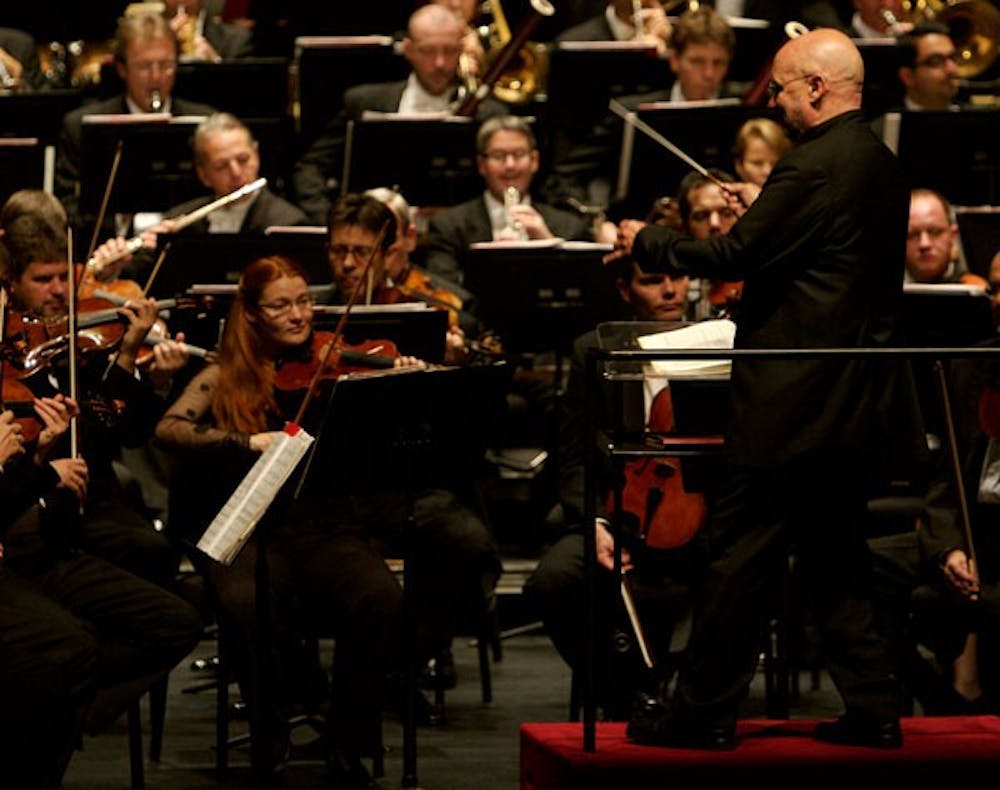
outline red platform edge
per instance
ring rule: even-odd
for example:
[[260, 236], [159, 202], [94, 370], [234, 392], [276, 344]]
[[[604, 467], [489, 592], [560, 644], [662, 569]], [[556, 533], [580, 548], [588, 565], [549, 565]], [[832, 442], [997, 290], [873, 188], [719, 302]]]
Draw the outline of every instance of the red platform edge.
[[[972, 717], [916, 717], [902, 720], [904, 743], [900, 750], [885, 750], [831, 745], [816, 741], [812, 736], [815, 720], [750, 720], [739, 722], [737, 748], [731, 751], [711, 751], [642, 746], [626, 741], [624, 723], [598, 723], [595, 752], [584, 752], [581, 723], [526, 723], [521, 725], [521, 790], [560, 790], [564, 788], [634, 788], [660, 786], [668, 778], [723, 779], [775, 776], [778, 771], [789, 781], [799, 772], [810, 789], [835, 785], [851, 790], [879, 785], [885, 790], [887, 779], [907, 779], [909, 790], [932, 780], [939, 788], [943, 776], [950, 776], [952, 786], [958, 774], [1000, 767], [1000, 718], [993, 716]], [[993, 783], [1000, 773], [991, 773]], [[771, 787], [790, 786], [782, 782]]]

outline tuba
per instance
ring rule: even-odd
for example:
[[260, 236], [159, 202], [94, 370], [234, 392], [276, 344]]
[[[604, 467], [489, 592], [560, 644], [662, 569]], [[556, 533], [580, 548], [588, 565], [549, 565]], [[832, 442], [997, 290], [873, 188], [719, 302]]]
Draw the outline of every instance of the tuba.
[[[548, 67], [548, 51], [544, 44], [526, 41], [512, 58], [493, 86], [493, 93], [497, 99], [509, 104], [522, 104], [530, 100], [543, 89]], [[480, 33], [486, 42], [485, 48], [486, 67], [499, 55], [512, 39], [513, 35], [499, 0], [486, 0], [481, 6], [481, 12], [492, 17], [492, 22], [479, 28]], [[541, 16], [551, 16], [555, 9], [548, 0], [530, 0], [531, 8], [529, 16], [536, 21]]]
[[957, 49], [959, 76], [965, 78], [974, 77], [986, 71], [997, 58], [1000, 33], [1000, 14], [995, 5], [985, 0], [904, 0], [902, 21], [918, 24], [924, 22], [937, 22], [948, 27], [950, 35]]

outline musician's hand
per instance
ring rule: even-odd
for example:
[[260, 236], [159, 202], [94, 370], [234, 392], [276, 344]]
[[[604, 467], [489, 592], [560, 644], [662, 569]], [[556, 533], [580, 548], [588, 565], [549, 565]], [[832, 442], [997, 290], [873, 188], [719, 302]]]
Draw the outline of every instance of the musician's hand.
[[980, 593], [980, 586], [974, 561], [970, 559], [962, 549], [953, 549], [947, 556], [943, 565], [943, 572], [950, 585], [962, 596], [971, 600], [978, 600]]
[[22, 429], [20, 425], [14, 421], [14, 413], [7, 410], [0, 413], [0, 466], [4, 465], [13, 458], [20, 455], [24, 452]]
[[65, 458], [53, 460], [49, 463], [57, 473], [60, 481], [57, 487], [69, 489], [80, 502], [84, 501], [86, 497], [89, 474], [86, 462], [83, 458]]
[[159, 342], [152, 348], [152, 361], [149, 367], [148, 372], [153, 385], [158, 389], [168, 386], [171, 378], [175, 373], [185, 367], [189, 360], [190, 356], [188, 349], [184, 342], [185, 336], [183, 332], [179, 332], [174, 339], [166, 339]]
[[672, 32], [672, 26], [666, 14], [660, 6], [653, 8], [644, 8], [641, 13], [643, 28], [640, 40], [651, 43], [656, 47], [658, 55], [665, 56], [669, 47], [669, 43]]
[[464, 331], [458, 326], [449, 326], [446, 335], [446, 346], [444, 359], [447, 364], [456, 365], [462, 364], [468, 356], [469, 350], [466, 340]]
[[619, 222], [618, 229], [617, 238], [615, 242], [615, 249], [610, 253], [604, 256], [603, 261], [606, 265], [622, 258], [631, 256], [635, 237], [648, 224], [642, 221], [631, 219], [626, 219]]
[[[595, 535], [596, 557], [599, 564], [610, 571], [614, 571], [614, 560], [615, 544], [612, 536], [602, 520], [595, 520]], [[622, 548], [622, 569], [626, 571], [633, 569], [629, 552]]]
[[464, 61], [462, 77], [470, 77], [477, 78], [482, 75], [485, 53], [479, 35], [473, 27], [467, 27], [462, 39], [462, 54]]
[[117, 278], [124, 265], [131, 260], [132, 255], [128, 250], [128, 241], [120, 237], [111, 237], [95, 249], [93, 256], [94, 266], [90, 269], [97, 281], [106, 282]]
[[554, 237], [539, 212], [530, 205], [518, 204], [509, 209], [510, 219], [521, 226], [529, 239], [547, 239]]
[[[176, 219], [162, 219], [161, 221], [154, 224], [141, 234], [144, 246], [149, 246], [155, 249], [156, 243], [157, 235], [163, 233], [172, 233], [176, 228]], [[147, 237], [151, 239], [151, 244], [147, 244]]]
[[34, 403], [34, 410], [41, 420], [43, 427], [39, 434], [34, 459], [37, 464], [41, 465], [49, 455], [57, 440], [68, 430], [72, 418], [78, 415], [80, 411], [76, 401], [61, 394], [51, 398], [37, 398]]
[[0, 59], [12, 79], [15, 83], [19, 82], [23, 73], [23, 64], [11, 54], [0, 46]]
[[601, 222], [595, 236], [595, 242], [599, 244], [615, 244], [618, 237], [618, 226], [607, 220]]
[[404, 356], [406, 355], [397, 357], [393, 361], [393, 367], [397, 369], [402, 368], [409, 368], [413, 367], [422, 369], [426, 369], [428, 366], [426, 362], [414, 356]]
[[251, 450], [261, 453], [265, 452], [276, 438], [281, 435], [282, 431], [269, 431], [254, 434], [250, 436], [249, 445]]
[[757, 198], [761, 191], [761, 187], [755, 184], [746, 182], [731, 182], [725, 184], [724, 195], [727, 201], [728, 206], [739, 216], [743, 214]]
[[127, 301], [117, 312], [126, 320], [127, 324], [121, 343], [117, 363], [121, 367], [130, 373], [134, 370], [135, 362], [138, 352], [150, 330], [158, 318], [158, 309], [156, 301], [152, 298], [141, 301]]

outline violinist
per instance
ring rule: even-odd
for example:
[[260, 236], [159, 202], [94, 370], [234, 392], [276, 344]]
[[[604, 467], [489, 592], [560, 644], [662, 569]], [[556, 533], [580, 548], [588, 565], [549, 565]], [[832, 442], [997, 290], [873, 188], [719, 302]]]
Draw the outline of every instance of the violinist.
[[188, 115], [198, 116], [211, 114], [213, 107], [172, 96], [177, 69], [179, 50], [176, 36], [162, 15], [155, 13], [141, 13], [121, 18], [115, 34], [114, 49], [117, 73], [125, 83], [124, 93], [102, 101], [88, 104], [67, 114], [62, 122], [57, 153], [55, 192], [66, 209], [74, 230], [82, 233], [96, 218], [80, 216], [79, 207], [83, 116], [88, 115], [167, 113], [177, 116]]
[[[623, 545], [623, 566], [630, 571], [635, 597], [645, 631], [655, 641], [652, 648], [658, 664], [655, 677], [647, 677], [631, 634], [613, 573], [614, 542], [606, 521], [600, 517], [594, 525], [598, 566], [596, 681], [597, 700], [606, 720], [627, 720], [636, 690], [668, 680], [673, 669], [669, 661], [669, 646], [675, 623], [686, 613], [689, 585], [700, 577], [701, 549], [698, 538], [671, 550], [654, 549], [635, 539]], [[587, 348], [598, 346], [597, 330], [585, 334], [575, 340], [568, 382], [558, 425], [561, 466], [559, 473], [559, 499], [567, 532], [546, 549], [523, 590], [541, 615], [547, 631], [561, 657], [573, 670], [582, 670], [586, 647], [587, 619], [581, 603], [584, 593], [584, 463], [586, 453], [584, 419], [584, 364]], [[689, 314], [689, 278], [675, 271], [643, 272], [628, 259], [617, 262], [616, 288], [636, 321], [664, 322], [679, 327]], [[610, 490], [613, 481], [604, 479], [604, 488]], [[675, 508], [677, 503], [665, 501], [664, 508]]]
[[[87, 462], [80, 458], [49, 458], [78, 411], [75, 401], [59, 396], [34, 401], [41, 429], [30, 447], [9, 411], [0, 412], [0, 537], [3, 542], [0, 565], [0, 754], [6, 784], [14, 788], [57, 787], [83, 732], [95, 735], [105, 730], [123, 711], [192, 649], [201, 635], [201, 621], [194, 609], [170, 593], [64, 541], [61, 536], [49, 541], [45, 533], [28, 534], [38, 498], [66, 492], [76, 501], [86, 500], [89, 479]], [[25, 551], [34, 536], [35, 550]]]
[[[416, 538], [408, 561], [412, 562], [417, 620], [428, 628], [434, 653], [446, 656], [439, 664], [450, 664], [446, 653], [456, 629], [492, 595], [501, 568], [496, 543], [477, 508], [471, 505], [471, 471], [456, 465], [441, 463], [421, 469], [416, 500]], [[348, 194], [336, 201], [330, 214], [328, 253], [334, 279], [342, 296], [348, 296], [356, 289], [377, 294], [396, 238], [396, 218], [387, 206], [373, 197]], [[392, 486], [371, 499], [370, 521], [377, 537], [398, 552], [399, 537], [405, 514], [403, 490]], [[371, 285], [359, 277], [366, 256], [371, 253], [381, 228], [388, 223], [390, 230], [375, 253]], [[455, 681], [450, 669], [444, 683], [452, 686]]]
[[[229, 645], [241, 689], [250, 709], [253, 769], [260, 780], [271, 780], [288, 759], [288, 719], [294, 701], [315, 703], [323, 688], [304, 688], [318, 674], [314, 658], [300, 646], [304, 628], [333, 630], [337, 644], [329, 717], [331, 787], [368, 787], [361, 759], [379, 745], [377, 733], [385, 674], [400, 656], [401, 589], [370, 544], [351, 507], [351, 493], [334, 480], [292, 510], [287, 486], [233, 563], [227, 566], [203, 558], [203, 572], [216, 597], [221, 636]], [[320, 349], [314, 345], [312, 300], [303, 271], [286, 258], [274, 257], [255, 260], [244, 271], [223, 335], [218, 360], [196, 375], [156, 427], [157, 440], [175, 453], [179, 462], [173, 486], [193, 538], [197, 538], [286, 420], [294, 417], [304, 392], [279, 388], [284, 366], [314, 360]], [[268, 535], [267, 560], [271, 585], [269, 638], [260, 634], [255, 573], [258, 537], [264, 529]]]
[[906, 251], [905, 282], [932, 284], [957, 283], [963, 282], [986, 285], [985, 279], [969, 272], [962, 255], [959, 230], [951, 203], [937, 191], [925, 188], [911, 190]]
[[[451, 10], [435, 4], [419, 7], [410, 17], [407, 31], [402, 43], [403, 53], [412, 70], [406, 81], [362, 84], [348, 89], [343, 95], [343, 108], [317, 137], [296, 163], [293, 176], [297, 203], [315, 224], [323, 224], [329, 211], [332, 197], [341, 192], [340, 175], [343, 171], [347, 121], [360, 119], [366, 110], [387, 113], [450, 113], [460, 85], [458, 69], [466, 26]], [[506, 112], [506, 105], [488, 96], [478, 106], [475, 117], [479, 121]]]
[[[157, 317], [155, 302], [127, 303], [115, 315], [115, 321], [107, 327], [106, 342], [85, 353], [80, 369], [82, 400], [96, 408], [87, 410], [81, 421], [82, 450], [90, 468], [90, 485], [79, 536], [80, 546], [166, 588], [171, 588], [178, 562], [164, 537], [131, 504], [112, 466], [120, 446], [142, 443], [164, 407], [154, 390], [154, 383], [162, 383], [185, 364], [187, 355], [180, 343], [165, 342], [153, 349], [152, 364], [140, 371], [135, 364], [146, 336]], [[55, 198], [35, 195], [36, 210], [21, 213], [3, 227], [2, 245], [7, 257], [9, 287], [13, 312], [9, 317], [7, 337], [30, 351], [30, 344], [64, 337], [70, 288], [65, 217]], [[64, 388], [66, 381], [65, 355], [56, 356], [50, 364], [33, 370], [23, 381], [39, 395], [54, 394], [54, 382]], [[122, 413], [107, 421], [99, 416], [118, 411], [110, 405], [123, 404]], [[22, 206], [33, 202], [19, 193], [11, 200]], [[16, 214], [8, 208], [3, 216]]]
[[[199, 181], [210, 191], [210, 195], [193, 199], [167, 210], [162, 221], [141, 234], [143, 247], [133, 256], [119, 257], [128, 250], [126, 238], [111, 237], [95, 250], [94, 259], [101, 270], [100, 279], [115, 277], [119, 268], [124, 266], [123, 275], [144, 282], [153, 264], [153, 251], [156, 247], [158, 233], [174, 232], [177, 219], [258, 180], [260, 173], [260, 158], [259, 147], [250, 130], [242, 121], [228, 113], [212, 113], [198, 125], [192, 140], [195, 168]], [[237, 201], [220, 208], [184, 228], [181, 232], [195, 234], [218, 233], [264, 233], [268, 227], [304, 225], [308, 223], [306, 215], [299, 209], [265, 187]], [[117, 266], [102, 266], [102, 262], [114, 259], [121, 261]]]

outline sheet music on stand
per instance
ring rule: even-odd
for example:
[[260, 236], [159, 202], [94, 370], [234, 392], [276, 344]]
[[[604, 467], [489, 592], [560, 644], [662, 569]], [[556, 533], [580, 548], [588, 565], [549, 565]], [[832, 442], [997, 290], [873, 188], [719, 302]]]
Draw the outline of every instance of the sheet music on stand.
[[225, 565], [231, 564], [248, 539], [281, 488], [313, 442], [313, 436], [290, 422], [257, 461], [208, 527], [197, 544], [197, 548], [213, 559]]

